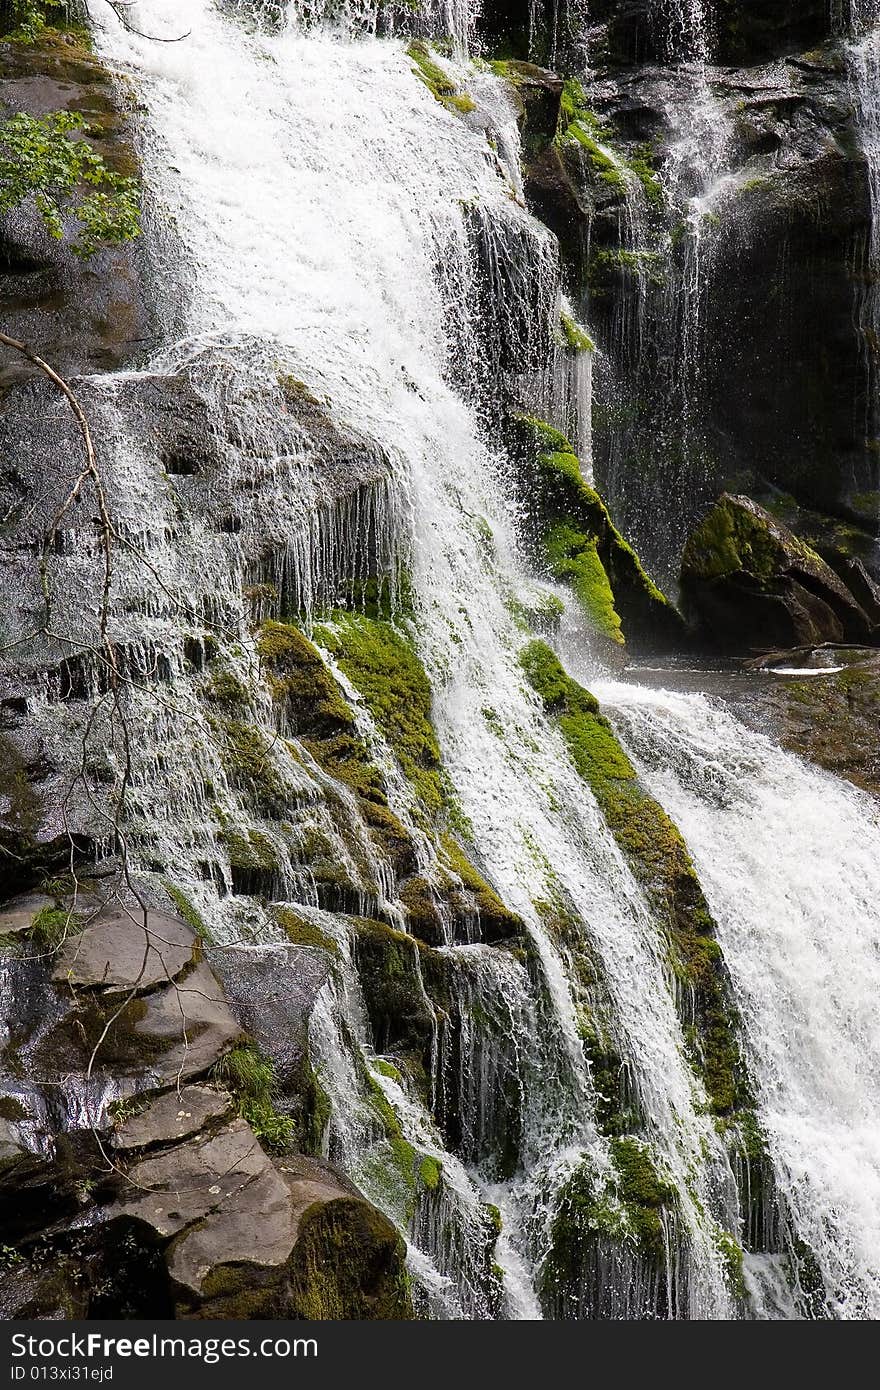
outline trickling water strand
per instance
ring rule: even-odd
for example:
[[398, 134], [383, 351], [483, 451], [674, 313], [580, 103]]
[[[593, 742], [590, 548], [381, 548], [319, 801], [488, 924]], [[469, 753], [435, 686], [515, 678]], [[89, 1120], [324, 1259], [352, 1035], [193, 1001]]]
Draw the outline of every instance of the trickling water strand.
[[749, 731], [710, 699], [613, 684], [599, 689], [645, 781], [683, 829], [714, 914], [744, 1020], [750, 1062], [759, 1087], [759, 1112], [770, 1139], [780, 1187], [787, 1199], [798, 1234], [818, 1263], [831, 1316], [875, 1319], [880, 1313], [880, 1046], [876, 1014], [880, 974], [880, 817], [871, 798], [783, 753], [772, 741]]

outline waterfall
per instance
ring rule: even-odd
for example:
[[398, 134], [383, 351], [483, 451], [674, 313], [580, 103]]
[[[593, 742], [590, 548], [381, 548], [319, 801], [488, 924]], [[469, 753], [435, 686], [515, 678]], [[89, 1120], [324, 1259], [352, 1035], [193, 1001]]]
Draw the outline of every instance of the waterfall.
[[[622, 1287], [612, 1316], [731, 1317], [737, 1309], [719, 1237], [736, 1238], [740, 1223], [733, 1174], [686, 1051], [661, 934], [592, 797], [524, 682], [517, 655], [525, 639], [512, 601], [523, 585], [507, 460], [487, 428], [486, 390], [552, 399], [554, 371], [535, 381], [538, 348], [552, 341], [560, 308], [557, 257], [546, 233], [517, 203], [516, 120], [499, 81], [442, 59], [475, 103], [466, 120], [437, 101], [418, 78], [400, 40], [374, 38], [363, 23], [354, 42], [302, 19], [255, 26], [253, 6], [216, 7], [205, 0], [143, 0], [126, 15], [147, 34], [189, 37], [166, 45], [143, 40], [98, 4], [92, 10], [102, 55], [133, 77], [145, 106], [142, 164], [153, 217], [172, 227], [187, 280], [172, 292], [168, 334], [145, 372], [179, 372], [200, 383], [211, 429], [232, 404], [238, 437], [222, 450], [225, 468], [271, 476], [293, 533], [306, 535], [279, 578], [303, 600], [317, 593], [344, 535], [323, 524], [310, 543], [300, 516], [318, 501], [299, 491], [278, 426], [260, 408], [256, 383], [278, 395], [278, 381], [294, 379], [358, 440], [380, 440], [392, 481], [377, 498], [373, 530], [401, 529], [410, 566], [415, 638], [434, 691], [434, 716], [445, 764], [487, 874], [527, 928], [529, 970], [477, 944], [447, 947], [450, 990], [468, 1025], [432, 1048], [433, 1098], [421, 1102], [373, 1063], [368, 1035], [338, 978], [316, 1013], [314, 1052], [332, 1107], [328, 1147], [412, 1241], [412, 1272], [431, 1316], [492, 1315], [492, 1271], [473, 1274], [487, 1248], [485, 1203], [498, 1206], [503, 1235], [496, 1248], [509, 1316], [535, 1316], [561, 1190], [576, 1173], [614, 1197], [609, 1141], [601, 1132], [569, 964], [547, 921], [547, 903], [560, 903], [598, 966], [616, 1044], [628, 1062], [640, 1133], [635, 1152], [653, 1155], [676, 1205], [663, 1226], [664, 1252], [652, 1273], [639, 1276], [636, 1257], [618, 1253], [611, 1268]], [[143, 856], [178, 865], [221, 939], [272, 937], [272, 921], [249, 893], [322, 912], [332, 888], [336, 911], [402, 922], [387, 866], [366, 850], [352, 810], [347, 835], [322, 822], [351, 886], [323, 888], [298, 869], [274, 866], [272, 820], [224, 872], [240, 895], [223, 898], [198, 872], [208, 794], [194, 792], [182, 771], [160, 812], [161, 854]], [[432, 1208], [423, 1192], [413, 1208], [377, 1178], [369, 1155], [389, 1134], [440, 1163], [445, 1174]], [[323, 776], [306, 755], [272, 738], [262, 754], [272, 767], [272, 795], [289, 805], [299, 835], [320, 816], [316, 787]], [[174, 737], [174, 709], [146, 720], [136, 801], [140, 826], [148, 825]], [[146, 509], [150, 441], [123, 437], [114, 445], [137, 486], [120, 504], [133, 515]], [[443, 1140], [442, 1085], [459, 1086], [464, 1132]], [[219, 610], [242, 642], [242, 679], [247, 679], [246, 625], [231, 588]], [[157, 519], [151, 534], [158, 573], [171, 571], [170, 524]], [[213, 765], [203, 774], [228, 822], [236, 791]], [[509, 1153], [498, 1156], [497, 1125], [510, 1124]], [[207, 573], [217, 560], [206, 539], [198, 560]], [[165, 636], [180, 617], [165, 609]], [[114, 380], [101, 387], [111, 411]], [[571, 1295], [586, 1314], [590, 1294]]]
[[[872, 1319], [880, 1313], [880, 1037], [875, 1016], [880, 977], [880, 821], [873, 799], [783, 752], [767, 738], [750, 731], [712, 699], [614, 683], [598, 687], [641, 774], [684, 832], [711, 904], [744, 1019], [751, 1067], [759, 1087], [759, 1109], [798, 1236], [808, 1244], [819, 1266], [828, 1309], [834, 1317]], [[751, 1272], [772, 1295], [765, 1260]]]
[[[674, 592], [682, 548], [694, 517], [708, 497], [713, 478], [704, 422], [704, 406], [713, 348], [706, 327], [715, 256], [724, 235], [727, 197], [736, 183], [732, 170], [733, 136], [730, 115], [715, 92], [714, 46], [710, 7], [701, 0], [652, 0], [646, 15], [661, 66], [651, 70], [651, 97], [663, 111], [664, 124], [650, 205], [642, 179], [623, 169], [619, 232], [614, 250], [604, 253], [619, 270], [608, 331], [601, 344], [609, 359], [596, 385], [606, 419], [600, 476], [618, 520], [659, 582]], [[662, 530], [655, 525], [656, 509], [667, 506], [670, 496], [676, 499], [674, 513]]]

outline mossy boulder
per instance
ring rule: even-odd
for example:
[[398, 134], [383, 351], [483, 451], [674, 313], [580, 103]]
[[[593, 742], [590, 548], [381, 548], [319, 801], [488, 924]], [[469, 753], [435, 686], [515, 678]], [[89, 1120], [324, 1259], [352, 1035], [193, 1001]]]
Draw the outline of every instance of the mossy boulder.
[[681, 567], [682, 599], [703, 640], [731, 651], [766, 650], [839, 640], [872, 641], [876, 628], [842, 580], [811, 547], [792, 533], [773, 515], [748, 497], [724, 493], [687, 540]]
[[259, 1145], [247, 1123], [241, 1118], [170, 1148], [148, 1153], [127, 1170], [132, 1186], [121, 1181], [119, 1201], [105, 1214], [111, 1223], [136, 1223], [136, 1243], [153, 1243], [161, 1249], [177, 1318], [302, 1318], [307, 1320], [408, 1317], [412, 1314], [404, 1268], [405, 1246], [392, 1224], [328, 1165], [296, 1155], [274, 1164]]
[[544, 642], [534, 641], [524, 649], [521, 659], [526, 677], [564, 736], [574, 766], [589, 786], [633, 872], [642, 883], [668, 935], [671, 964], [681, 984], [687, 1026], [693, 1025], [693, 1060], [704, 1081], [713, 1109], [722, 1115], [748, 1099], [738, 1037], [738, 1019], [722, 954], [715, 937], [715, 926], [682, 835], [661, 806], [642, 787], [635, 770], [594, 697], [569, 677], [553, 652]]
[[571, 444], [561, 433], [533, 417], [519, 416], [514, 421], [515, 445], [521, 464], [523, 496], [527, 499], [526, 525], [532, 550], [554, 579], [569, 583], [585, 614], [597, 633], [613, 646], [622, 646], [627, 639], [643, 649], [664, 648], [681, 643], [685, 628], [680, 615], [646, 573], [634, 550], [617, 530], [601, 497], [585, 479]]

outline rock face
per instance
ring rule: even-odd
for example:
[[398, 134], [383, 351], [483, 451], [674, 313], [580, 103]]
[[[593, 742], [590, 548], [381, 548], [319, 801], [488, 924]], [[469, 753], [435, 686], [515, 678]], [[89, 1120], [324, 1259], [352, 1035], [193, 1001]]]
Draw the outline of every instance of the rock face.
[[[70, 251], [69, 240], [53, 241], [35, 210], [27, 206], [4, 218], [0, 236], [0, 298], [5, 332], [30, 342], [63, 374], [115, 369], [143, 353], [155, 330], [141, 243], [105, 250], [85, 264]], [[137, 172], [130, 115], [134, 96], [106, 70], [89, 49], [82, 30], [50, 33], [38, 45], [0, 41], [0, 101], [6, 109], [38, 116], [61, 109], [79, 114], [90, 127], [90, 139], [111, 170], [128, 176]], [[23, 359], [4, 357], [0, 374], [2, 386], [22, 375], [33, 375], [33, 370]]]
[[686, 543], [681, 574], [682, 596], [705, 641], [728, 650], [762, 650], [841, 640], [863, 641], [876, 633], [876, 627], [843, 582], [818, 555], [777, 521], [771, 514], [746, 497], [724, 494]]
[[0, 918], [0, 971], [11, 1032], [0, 1055], [0, 1211], [8, 1238], [16, 1242], [15, 1280], [6, 1281], [0, 1307], [3, 1317], [120, 1316], [352, 1318], [410, 1316], [402, 1240], [392, 1225], [330, 1167], [291, 1152], [272, 1160], [231, 1094], [212, 1080], [213, 1068], [244, 1035], [223, 990], [202, 960], [195, 932], [179, 919], [118, 904], [104, 908], [88, 895], [76, 904], [38, 896], [11, 903]]
[[[852, 69], [843, 41], [850, 7], [732, 0], [709, 7], [703, 31], [674, 21], [679, 9], [635, 0], [601, 0], [590, 7], [589, 62], [567, 37], [578, 28], [573, 6], [490, 6], [483, 19], [499, 54], [546, 63], [555, 72], [525, 77], [521, 60], [506, 64], [522, 110], [528, 206], [559, 235], [572, 302], [603, 350], [595, 370], [594, 445], [597, 483], [621, 529], [660, 582], [673, 581], [685, 537], [704, 506], [724, 488], [757, 494], [775, 487], [810, 509], [878, 531], [873, 279], [865, 261], [873, 205]], [[711, 175], [686, 152], [695, 121], [717, 165]], [[698, 256], [687, 223], [687, 198], [697, 193], [703, 201]], [[568, 78], [555, 130], [550, 130], [549, 111], [559, 73]], [[711, 105], [701, 105], [691, 60], [704, 66]]]

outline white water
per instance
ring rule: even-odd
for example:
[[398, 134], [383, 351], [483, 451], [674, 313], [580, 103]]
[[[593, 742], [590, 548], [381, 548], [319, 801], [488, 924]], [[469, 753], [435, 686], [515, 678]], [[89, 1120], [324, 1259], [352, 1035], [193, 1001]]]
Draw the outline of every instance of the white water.
[[[144, 172], [159, 214], [174, 218], [189, 276], [185, 339], [159, 357], [162, 367], [183, 364], [209, 344], [219, 344], [235, 370], [277, 372], [279, 363], [329, 399], [337, 416], [383, 441], [412, 508], [418, 641], [436, 691], [436, 718], [445, 760], [489, 871], [511, 907], [524, 915], [542, 966], [551, 1010], [537, 1045], [541, 1066], [523, 1066], [523, 1172], [499, 1197], [509, 1212], [509, 1279], [522, 1315], [534, 1315], [533, 1280], [556, 1187], [585, 1151], [603, 1168], [605, 1147], [592, 1122], [591, 1086], [566, 970], [533, 903], [557, 893], [575, 905], [603, 967], [623, 1049], [631, 1058], [648, 1135], [678, 1188], [688, 1247], [675, 1258], [686, 1292], [677, 1294], [679, 1315], [725, 1317], [734, 1311], [715, 1241], [716, 1220], [735, 1228], [729, 1168], [705, 1109], [705, 1097], [687, 1063], [655, 924], [594, 803], [522, 683], [516, 658], [523, 636], [507, 609], [519, 579], [499, 459], [485, 446], [472, 408], [448, 385], [449, 352], [463, 340], [468, 314], [449, 328], [449, 304], [465, 306], [473, 288], [473, 262], [464, 209], [477, 201], [499, 248], [524, 234], [539, 248], [548, 238], [511, 199], [517, 172], [502, 166], [479, 120], [464, 121], [443, 109], [415, 77], [400, 45], [369, 40], [350, 45], [320, 33], [250, 34], [203, 0], [146, 0], [126, 13], [149, 34], [192, 32], [182, 43], [158, 45], [124, 31], [102, 5], [93, 7], [105, 54], [134, 73], [148, 112]], [[489, 519], [495, 555], [488, 560], [480, 517]], [[512, 112], [500, 148], [517, 149]]]
[[872, 798], [784, 753], [768, 739], [751, 732], [710, 699], [614, 683], [598, 688], [649, 787], [683, 830], [714, 913], [746, 1027], [751, 1066], [759, 1087], [759, 1109], [798, 1233], [819, 1261], [832, 1314], [844, 1318], [877, 1318], [880, 1313], [880, 1022], [880, 813]]

